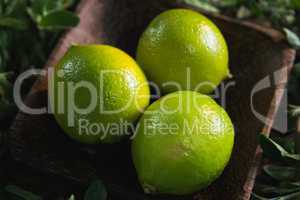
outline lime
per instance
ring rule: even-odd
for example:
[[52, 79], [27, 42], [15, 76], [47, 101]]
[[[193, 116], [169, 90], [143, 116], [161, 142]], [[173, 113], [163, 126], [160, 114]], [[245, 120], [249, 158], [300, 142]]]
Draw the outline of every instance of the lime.
[[234, 129], [231, 121], [225, 110], [208, 96], [196, 92], [188, 91], [181, 91], [173, 93], [167, 95], [158, 100], [148, 107], [138, 124], [136, 134], [133, 140], [132, 149], [133, 160], [135, 165], [140, 182], [146, 193], [157, 194], [162, 194], [185, 195], [198, 191], [206, 187], [216, 179], [222, 173], [230, 158], [234, 142]]
[[93, 144], [102, 142], [107, 143], [115, 142], [130, 132], [132, 123], [134, 123], [149, 103], [150, 93], [147, 81], [142, 71], [134, 60], [124, 52], [114, 47], [103, 45], [78, 45], [70, 48], [54, 70], [50, 93], [51, 101], [51, 106], [56, 119], [59, 124], [71, 138], [84, 143]]
[[148, 79], [158, 85], [163, 93], [168, 93], [183, 90], [195, 90], [204, 93], [211, 93], [221, 81], [229, 76], [228, 61], [228, 51], [226, 43], [219, 29], [206, 17], [196, 12], [185, 9], [173, 9], [164, 12], [155, 18], [150, 24], [140, 38], [137, 50], [137, 61], [144, 71]]

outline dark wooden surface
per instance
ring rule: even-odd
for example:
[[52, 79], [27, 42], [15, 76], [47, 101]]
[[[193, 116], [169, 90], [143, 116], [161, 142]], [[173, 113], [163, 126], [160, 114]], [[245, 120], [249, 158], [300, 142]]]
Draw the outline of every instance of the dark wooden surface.
[[[257, 142], [257, 133], [270, 134], [271, 123], [266, 125], [254, 116], [250, 106], [251, 91], [257, 82], [268, 76], [272, 76], [275, 71], [282, 69], [281, 76], [282, 84], [270, 87], [254, 95], [254, 108], [272, 121], [286, 81], [296, 53], [286, 45], [283, 35], [279, 32], [249, 23], [241, 23], [226, 17], [208, 15], [222, 31], [228, 43], [230, 51], [230, 68], [234, 77], [235, 85], [229, 89], [226, 98], [227, 104], [226, 108], [235, 125], [236, 134], [234, 150], [231, 160], [221, 177], [208, 188], [194, 195], [187, 197], [152, 197], [144, 195], [138, 183], [130, 154], [130, 141], [124, 140], [121, 144], [109, 145], [85, 146], [68, 139], [50, 114], [40, 115], [30, 115], [20, 112], [17, 117], [11, 129], [10, 136], [10, 149], [15, 160], [24, 163], [36, 170], [43, 172], [45, 177], [52, 175], [63, 177], [80, 185], [85, 186], [92, 180], [99, 177], [105, 182], [112, 196], [117, 196], [121, 199], [190, 199], [194, 198], [206, 200], [221, 199], [229, 200], [242, 199], [249, 199], [261, 154]], [[78, 11], [82, 21], [79, 26], [67, 32], [62, 38], [50, 58], [46, 67], [53, 67], [72, 43], [103, 43], [116, 46], [134, 56], [139, 36], [151, 19], [163, 10], [170, 8], [167, 4], [163, 5], [156, 0], [152, 1], [124, 0], [83, 0], [80, 5]], [[33, 107], [47, 106], [47, 79], [43, 78], [35, 84], [25, 103]], [[43, 185], [43, 179], [39, 184]]]

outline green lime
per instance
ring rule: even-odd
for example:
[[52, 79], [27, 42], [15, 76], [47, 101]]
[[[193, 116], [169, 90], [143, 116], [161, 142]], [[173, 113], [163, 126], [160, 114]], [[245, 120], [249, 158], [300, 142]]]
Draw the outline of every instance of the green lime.
[[148, 107], [138, 124], [136, 134], [133, 140], [132, 149], [133, 160], [135, 165], [140, 182], [146, 193], [157, 194], [163, 194], [184, 195], [193, 193], [206, 187], [219, 177], [227, 164], [230, 158], [234, 142], [234, 128], [230, 119], [225, 110], [221, 107], [210, 97], [196, 92], [188, 91], [182, 91], [169, 94], [158, 100]]
[[183, 9], [173, 9], [164, 12], [155, 18], [146, 29], [139, 41], [137, 52], [137, 61], [144, 71], [148, 79], [159, 85], [163, 93], [168, 93], [183, 90], [195, 90], [204, 93], [209, 93], [214, 90], [217, 85], [223, 80], [229, 76], [228, 61], [228, 51], [226, 43], [223, 36], [217, 27], [206, 17], [194, 11]]
[[125, 135], [130, 133], [131, 127], [149, 103], [150, 93], [147, 81], [142, 71], [134, 60], [124, 52], [114, 47], [103, 45], [81, 45], [71, 47], [55, 68], [50, 92], [51, 102], [51, 106], [56, 119], [59, 124], [71, 138], [83, 143], [94, 144], [102, 142], [107, 143], [112, 143], [117, 141]]

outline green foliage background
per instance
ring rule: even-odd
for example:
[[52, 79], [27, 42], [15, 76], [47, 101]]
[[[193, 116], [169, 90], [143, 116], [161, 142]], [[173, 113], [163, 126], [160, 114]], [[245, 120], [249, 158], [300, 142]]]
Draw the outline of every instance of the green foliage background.
[[75, 5], [76, 1], [74, 0], [0, 0], [0, 119], [10, 116], [15, 110], [14, 104], [12, 100], [12, 85], [13, 77], [29, 68], [42, 68], [44, 65], [62, 30], [77, 25], [79, 21], [79, 18], [69, 10]]

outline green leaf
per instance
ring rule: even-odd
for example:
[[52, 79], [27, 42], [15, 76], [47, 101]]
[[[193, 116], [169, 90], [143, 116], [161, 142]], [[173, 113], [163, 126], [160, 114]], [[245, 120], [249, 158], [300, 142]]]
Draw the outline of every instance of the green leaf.
[[297, 35], [297, 34], [286, 28], [283, 28], [284, 31], [286, 35], [286, 37], [289, 43], [292, 47], [296, 49], [300, 49], [300, 39]]
[[[300, 88], [300, 63], [296, 63], [293, 68], [292, 73], [291, 71], [290, 78], [288, 84], [288, 90], [289, 104], [299, 104], [300, 100], [300, 92], [299, 94]], [[289, 108], [289, 119], [292, 120], [290, 123], [289, 121], [289, 125], [293, 125], [297, 123], [295, 122], [293, 122], [294, 120], [296, 121], [297, 116], [299, 116], [300, 114], [300, 107], [295, 105], [290, 105]]]
[[5, 191], [18, 197], [22, 198], [24, 200], [42, 200], [42, 198], [41, 197], [30, 192], [24, 190], [16, 186], [12, 185], [9, 185], [5, 187]]
[[24, 21], [16, 18], [8, 17], [3, 17], [1, 18], [0, 19], [0, 28], [1, 26], [3, 27], [12, 28], [18, 30], [24, 30], [28, 28], [28, 24]]
[[61, 0], [63, 3], [63, 5], [65, 9], [70, 7], [70, 6], [74, 5], [75, 1], [76, 0]]
[[300, 78], [300, 63], [296, 63], [293, 68], [293, 75], [294, 75], [298, 78]]
[[296, 118], [300, 116], [300, 106], [293, 105], [289, 105], [289, 115], [290, 113], [291, 117]]
[[241, 6], [238, 10], [236, 16], [238, 19], [242, 19], [247, 18], [251, 16], [251, 11], [246, 7], [245, 6]]
[[2, 14], [5, 16], [15, 17], [19, 17], [21, 16], [26, 17], [23, 15], [27, 12], [25, 12], [26, 5], [26, 1], [22, 0], [11, 0], [6, 4], [5, 8], [5, 12]]
[[268, 165], [264, 166], [264, 172], [273, 178], [279, 181], [284, 181], [299, 180], [300, 178], [300, 169], [296, 167], [288, 167], [272, 165]]
[[34, 0], [31, 7], [34, 13], [34, 14], [39, 15], [45, 15], [49, 13], [50, 12], [59, 10], [63, 10], [64, 8], [64, 1], [62, 0]]
[[252, 199], [255, 200], [299, 200], [300, 196], [300, 192], [296, 192], [291, 194], [279, 196], [271, 198], [266, 198], [261, 196], [254, 193], [252, 193]]
[[12, 99], [12, 91], [11, 93], [12, 88], [12, 84], [9, 82], [8, 77], [10, 73], [0, 73], [0, 98], [6, 98], [4, 99], [8, 100]]
[[48, 3], [49, 0], [32, 0], [32, 3], [30, 7], [28, 7], [31, 11], [32, 9], [32, 13], [36, 15], [43, 15], [45, 8]]
[[252, 193], [252, 198], [250, 199], [255, 200], [269, 200], [269, 199], [262, 197], [254, 193]]
[[272, 200], [299, 200], [300, 196], [300, 192], [296, 192], [291, 194], [280, 196], [275, 198], [269, 199]]
[[75, 1], [73, 0], [33, 0], [32, 6], [27, 8], [27, 12], [35, 22], [40, 23], [40, 22], [44, 16], [45, 17], [51, 13], [59, 11], [62, 11], [66, 9], [75, 3]]
[[214, 13], [218, 13], [219, 11], [220, 10], [211, 4], [206, 2], [202, 2], [201, 0], [183, 0], [183, 2], [189, 5], [191, 5], [206, 11]]
[[275, 142], [281, 146], [288, 152], [292, 154], [296, 153], [295, 152], [295, 144], [294, 140], [289, 138], [284, 137], [280, 137], [280, 136], [278, 137], [274, 137], [272, 138], [274, 142]]
[[240, 0], [221, 0], [214, 2], [214, 5], [222, 7], [233, 7], [237, 6], [240, 2]]
[[16, 197], [6, 192], [2, 189], [0, 189], [0, 199], [3, 200], [24, 200], [18, 197]]
[[291, 0], [291, 4], [294, 9], [300, 9], [300, 0]]
[[276, 161], [282, 161], [291, 162], [289, 161], [296, 162], [294, 161], [299, 162], [300, 160], [300, 155], [298, 154], [292, 154], [288, 152], [282, 147], [271, 139], [262, 134], [259, 135], [260, 144], [263, 150], [264, 155]]
[[75, 196], [73, 195], [72, 194], [68, 200], [75, 200]]
[[62, 0], [47, 0], [47, 2], [45, 6], [44, 7], [44, 13], [48, 13], [54, 11], [63, 10], [64, 8], [64, 1]]
[[105, 187], [101, 181], [100, 180], [96, 180], [90, 185], [85, 195], [84, 200], [106, 200], [107, 198], [107, 192]]
[[75, 1], [76, 0], [33, 0], [32, 7], [31, 5], [32, 10], [35, 15], [39, 15], [43, 16], [46, 15], [51, 12], [56, 11], [60, 11], [68, 8], [73, 5], [74, 5]]
[[67, 28], [76, 26], [79, 22], [79, 17], [71, 12], [67, 11], [56, 11], [50, 13], [45, 16], [42, 17], [39, 23], [39, 27], [42, 29], [54, 30]]
[[13, 89], [12, 91], [13, 86], [12, 85], [7, 79], [10, 73], [0, 73], [0, 118], [6, 116], [10, 115], [10, 114], [15, 112], [16, 108], [16, 107], [13, 100]]
[[300, 191], [300, 187], [293, 186], [289, 185], [283, 185], [277, 186], [267, 185], [259, 183], [256, 183], [255, 187], [255, 191], [259, 193], [260, 194], [271, 196], [272, 195], [285, 195], [293, 193], [298, 192]]
[[300, 188], [300, 182], [299, 181], [297, 182], [280, 182], [279, 185], [281, 187], [292, 188], [296, 188], [294, 187]]

